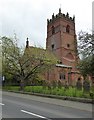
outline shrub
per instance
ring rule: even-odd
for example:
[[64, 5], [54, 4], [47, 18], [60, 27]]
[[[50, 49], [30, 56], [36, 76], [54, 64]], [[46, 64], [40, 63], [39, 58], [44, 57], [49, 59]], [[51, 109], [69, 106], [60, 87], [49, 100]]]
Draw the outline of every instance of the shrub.
[[[94, 95], [91, 88], [91, 92], [87, 92], [89, 93], [85, 92], [85, 94], [82, 90], [78, 90], [75, 86], [73, 89], [70, 85], [69, 89], [65, 89], [65, 87], [59, 88], [57, 87], [53, 89], [52, 86], [49, 90], [49, 87], [45, 87], [45, 88], [42, 86], [26, 86], [24, 89], [25, 92], [39, 93], [46, 94], [58, 95], [63, 96], [78, 97], [90, 98], [94, 98]], [[10, 90], [19, 91], [19, 88], [21, 87], [17, 86], [4, 86], [3, 89]]]

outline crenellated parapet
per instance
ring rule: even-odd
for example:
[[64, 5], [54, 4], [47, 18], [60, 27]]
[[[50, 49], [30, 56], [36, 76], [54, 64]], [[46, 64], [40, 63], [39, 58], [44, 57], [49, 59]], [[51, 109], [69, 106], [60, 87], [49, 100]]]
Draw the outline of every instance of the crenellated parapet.
[[53, 12], [52, 19], [47, 19], [47, 24], [49, 24], [55, 21], [59, 18], [61, 18], [71, 21], [75, 23], [75, 16], [71, 17], [70, 18], [68, 11], [67, 14], [65, 14], [61, 13], [61, 8], [59, 8], [59, 13], [55, 15], [54, 14]]

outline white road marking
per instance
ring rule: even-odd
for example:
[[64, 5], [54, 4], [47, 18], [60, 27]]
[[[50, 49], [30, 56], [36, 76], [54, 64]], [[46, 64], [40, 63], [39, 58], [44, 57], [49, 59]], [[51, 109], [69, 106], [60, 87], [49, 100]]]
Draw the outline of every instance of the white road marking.
[[4, 105], [6, 104], [0, 103], [0, 105]]
[[23, 110], [20, 111], [23, 112], [37, 117], [42, 118], [48, 120], [52, 120], [50, 119], [45, 117], [31, 112]]

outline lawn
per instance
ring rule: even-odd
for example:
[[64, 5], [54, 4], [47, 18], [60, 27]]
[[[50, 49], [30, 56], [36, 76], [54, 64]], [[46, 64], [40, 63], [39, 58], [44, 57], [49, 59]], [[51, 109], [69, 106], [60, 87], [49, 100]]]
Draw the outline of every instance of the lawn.
[[[49, 90], [49, 88], [45, 86], [46, 87], [42, 86], [26, 86], [24, 89], [25, 92], [35, 93], [48, 94], [52, 95], [65, 96], [75, 97], [86, 98], [91, 98], [90, 93], [89, 92], [85, 92], [84, 94], [83, 90], [77, 90], [77, 88], [73, 87], [66, 88], [66, 89], [63, 87], [60, 88], [56, 87], [55, 88], [51, 87]], [[4, 86], [3, 88], [4, 90], [8, 90], [19, 91], [20, 89], [20, 87], [18, 86]]]

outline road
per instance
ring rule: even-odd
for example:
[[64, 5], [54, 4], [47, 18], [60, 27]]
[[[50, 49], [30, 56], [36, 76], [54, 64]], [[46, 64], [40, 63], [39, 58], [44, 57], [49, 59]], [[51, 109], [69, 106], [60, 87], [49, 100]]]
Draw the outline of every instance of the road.
[[2, 103], [0, 103], [0, 106], [2, 106], [2, 117], [5, 118], [39, 118], [45, 120], [53, 120], [55, 118], [92, 118], [92, 104], [83, 103], [70, 101], [61, 100], [49, 98], [41, 97], [32, 95], [28, 95], [16, 93], [8, 92], [3, 92], [2, 95]]

